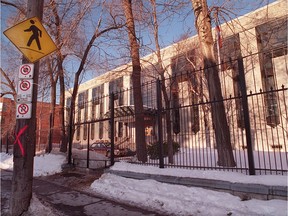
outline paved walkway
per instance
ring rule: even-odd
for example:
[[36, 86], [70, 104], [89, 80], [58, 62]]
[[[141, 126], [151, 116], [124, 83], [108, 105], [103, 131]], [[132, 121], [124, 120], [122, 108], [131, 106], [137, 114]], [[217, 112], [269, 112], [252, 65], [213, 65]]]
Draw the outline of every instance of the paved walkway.
[[[125, 216], [140, 216], [144, 215], [151, 216], [155, 216], [159, 215], [159, 214], [144, 210], [139, 208], [126, 205], [119, 203], [88, 193], [54, 183], [52, 179], [46, 178], [34, 178], [33, 185], [33, 193], [35, 193], [37, 197], [40, 201], [56, 210], [57, 211], [53, 211], [58, 215], [85, 216], [85, 215], [94, 216]], [[11, 186], [12, 172], [1, 170], [1, 216], [10, 215], [7, 214], [9, 207], [9, 199], [11, 191]], [[81, 174], [79, 174], [78, 178], [81, 178]]]

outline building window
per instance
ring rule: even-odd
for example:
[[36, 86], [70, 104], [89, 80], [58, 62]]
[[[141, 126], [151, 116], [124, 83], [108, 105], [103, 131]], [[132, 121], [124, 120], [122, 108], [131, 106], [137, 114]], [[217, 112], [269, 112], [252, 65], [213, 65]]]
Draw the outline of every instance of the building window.
[[[82, 126], [78, 125], [76, 127], [76, 140], [79, 141], [80, 139], [81, 127]], [[77, 115], [77, 119], [76, 123], [80, 123], [81, 121], [81, 110], [78, 105]]]
[[96, 105], [100, 103], [102, 96], [103, 98], [104, 90], [104, 85], [99, 85], [101, 86], [98, 86], [92, 89], [92, 101], [93, 105]]
[[66, 121], [69, 122], [69, 119], [71, 107], [71, 97], [70, 97], [66, 99]]
[[118, 122], [118, 137], [123, 137], [123, 122]]
[[[92, 120], [94, 121], [97, 119], [101, 119], [99, 118], [103, 117], [103, 111], [104, 105], [103, 101], [104, 101], [103, 97], [104, 91], [104, 85], [100, 85], [92, 89], [92, 99], [91, 114]], [[100, 136], [97, 138], [102, 139], [103, 137], [103, 132], [101, 132], [101, 125], [104, 125], [100, 122], [95, 122], [97, 123], [92, 123], [91, 128], [91, 138], [93, 139], [95, 138], [96, 126], [99, 126], [98, 136]]]
[[180, 119], [179, 106], [188, 106], [189, 114], [191, 129], [196, 134], [200, 129], [199, 106], [192, 106], [199, 102], [199, 94], [200, 96], [199, 87], [199, 73], [195, 72], [197, 62], [196, 55], [196, 50], [192, 50], [188, 52], [178, 56], [172, 59], [172, 77], [173, 75], [171, 86], [172, 107], [173, 127], [173, 132], [176, 134], [180, 132]]
[[[225, 37], [222, 43], [222, 47], [218, 51], [215, 44], [215, 47], [214, 47], [217, 57], [221, 62], [220, 67], [221, 71], [231, 71], [232, 75], [233, 84], [233, 88], [235, 99], [236, 116], [237, 120], [237, 125], [238, 127], [243, 129], [245, 127], [244, 122], [244, 117], [242, 103], [240, 85], [239, 78], [238, 65], [237, 58], [242, 56], [241, 51], [240, 41], [239, 34], [236, 34], [226, 38]], [[223, 77], [223, 79], [225, 80], [227, 78]], [[222, 73], [224, 77], [225, 73]], [[218, 57], [219, 55], [220, 53], [220, 58]]]
[[123, 97], [124, 94], [123, 89], [123, 77], [119, 77], [121, 78], [118, 78], [114, 80], [112, 80], [109, 84], [109, 94], [114, 93], [114, 99], [116, 104], [114, 105], [119, 106], [120, 106], [124, 104]]
[[82, 109], [83, 108], [84, 108], [85, 94], [85, 92], [82, 92], [78, 94], [78, 108]]
[[89, 90], [85, 91], [84, 96], [84, 122], [87, 124], [84, 124], [83, 131], [84, 129], [83, 134], [83, 139], [86, 140], [87, 140], [88, 132], [88, 126], [87, 122], [88, 118], [88, 91]]
[[273, 58], [288, 54], [287, 53], [287, 17], [279, 19], [260, 25], [256, 27], [258, 49], [260, 52], [259, 56], [262, 81], [263, 88], [266, 93], [264, 99], [265, 103], [266, 115], [266, 123], [272, 127], [274, 127], [281, 123], [280, 122], [278, 103], [277, 94], [273, 90], [277, 89], [275, 78], [275, 71], [273, 63]]
[[174, 76], [172, 82], [171, 88], [172, 106], [172, 116], [173, 128], [173, 132], [176, 134], [180, 133], [180, 119], [179, 102], [179, 93], [178, 84], [176, 76]]
[[[104, 129], [104, 125], [103, 121], [100, 121], [99, 124], [99, 139], [102, 139], [103, 137]], [[104, 115], [104, 104], [102, 103], [101, 102], [99, 106], [100, 111], [99, 113], [101, 117], [102, 116]]]
[[[81, 122], [85, 121], [85, 106], [87, 105], [88, 91], [86, 91], [78, 94], [78, 102], [77, 119], [77, 123], [83, 123]], [[81, 138], [81, 128], [83, 128], [83, 136], [86, 137], [87, 137], [87, 125], [83, 125], [85, 126], [83, 127], [79, 125], [76, 128], [76, 139], [79, 141]]]
[[141, 72], [143, 74], [141, 77], [142, 89], [142, 93], [143, 105], [149, 107], [154, 107], [156, 106], [155, 102], [158, 100], [156, 100], [157, 94], [156, 87], [156, 83], [155, 81], [158, 76], [159, 78], [160, 73], [164, 73], [164, 71], [161, 71], [161, 69], [158, 63], [153, 65], [152, 64], [143, 68]]
[[91, 139], [94, 140], [95, 136], [95, 123], [92, 123], [91, 126]]
[[103, 137], [104, 129], [104, 125], [103, 121], [100, 121], [99, 124], [99, 139], [102, 139]]
[[[134, 95], [133, 90], [134, 92], [133, 87], [129, 89], [130, 95], [129, 93], [130, 100], [130, 104], [128, 105], [134, 105], [134, 97], [133, 93]], [[133, 86], [133, 83], [132, 78], [131, 76], [130, 82], [130, 86]]]

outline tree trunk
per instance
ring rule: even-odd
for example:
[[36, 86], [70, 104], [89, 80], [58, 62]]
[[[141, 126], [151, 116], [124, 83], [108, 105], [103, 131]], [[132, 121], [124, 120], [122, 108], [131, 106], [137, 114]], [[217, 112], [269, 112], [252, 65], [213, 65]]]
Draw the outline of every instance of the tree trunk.
[[65, 125], [65, 87], [64, 74], [63, 70], [60, 69], [59, 79], [60, 91], [60, 99], [59, 103], [60, 109], [60, 115], [61, 131], [61, 141], [60, 152], [67, 152], [67, 146], [68, 140]]
[[[21, 215], [28, 210], [32, 196], [33, 175], [34, 157], [35, 153], [36, 137], [36, 117], [37, 99], [38, 89], [39, 67], [39, 62], [36, 62], [34, 68], [34, 73], [33, 84], [34, 82], [32, 97], [33, 95], [32, 104], [32, 119], [17, 119], [16, 132], [19, 136], [22, 130], [23, 134], [19, 137], [19, 141], [14, 145], [13, 158], [14, 163], [13, 168], [13, 172], [11, 189], [10, 210], [10, 215], [15, 216]], [[42, 20], [43, 8], [43, 0], [28, 0], [27, 7], [27, 18], [37, 16]], [[24, 152], [22, 152], [20, 146], [20, 141], [23, 146]], [[24, 64], [27, 61], [23, 60]]]
[[133, 19], [132, 5], [131, 0], [123, 0], [123, 8], [126, 19], [126, 23], [130, 45], [130, 50], [132, 61], [132, 76], [133, 92], [135, 112], [135, 118], [136, 140], [136, 151], [138, 160], [144, 163], [147, 162], [147, 151], [145, 139], [145, 125], [144, 118], [143, 105], [141, 89], [141, 71], [139, 51], [139, 45], [137, 41], [135, 30], [134, 17]]
[[156, 1], [154, 0], [150, 0], [153, 8], [153, 22], [154, 34], [154, 38], [156, 49], [157, 60], [160, 67], [159, 76], [160, 74], [161, 80], [161, 91], [162, 91], [166, 109], [165, 115], [166, 121], [166, 132], [167, 136], [168, 154], [168, 162], [172, 164], [174, 163], [173, 156], [173, 147], [172, 132], [171, 119], [170, 102], [167, 91], [166, 92], [165, 75], [164, 77], [165, 70], [163, 67], [162, 63], [162, 59], [160, 49], [158, 34], [158, 22], [157, 18]]
[[[52, 72], [50, 78], [51, 80], [51, 101], [49, 115], [49, 127], [47, 143], [46, 149], [46, 153], [50, 153], [52, 150], [53, 135], [54, 123], [55, 108], [56, 102], [56, 84], [53, 79], [53, 74]], [[53, 71], [49, 71], [51, 72]]]
[[219, 72], [213, 50], [213, 40], [212, 33], [211, 20], [209, 15], [208, 8], [206, 0], [191, 0], [195, 16], [196, 24], [195, 24], [198, 32], [200, 44], [204, 60], [204, 65], [205, 77], [208, 83], [209, 95], [210, 101], [214, 103], [211, 104], [212, 119], [215, 131], [216, 142], [218, 155], [218, 166], [231, 167], [237, 166], [236, 165], [233, 154], [231, 143], [229, 127], [227, 122], [224, 104], [221, 90], [221, 86], [220, 79], [218, 73]]
[[[81, 73], [82, 69], [81, 69], [80, 73], [78, 69], [78, 71], [75, 75], [74, 84], [73, 90], [71, 98], [71, 103], [70, 108], [68, 128], [68, 142], [69, 146], [68, 153], [68, 164], [71, 164], [72, 162], [72, 152], [74, 132], [74, 120], [75, 108], [76, 98], [78, 91], [79, 81], [79, 77]], [[66, 147], [67, 149], [67, 144]]]

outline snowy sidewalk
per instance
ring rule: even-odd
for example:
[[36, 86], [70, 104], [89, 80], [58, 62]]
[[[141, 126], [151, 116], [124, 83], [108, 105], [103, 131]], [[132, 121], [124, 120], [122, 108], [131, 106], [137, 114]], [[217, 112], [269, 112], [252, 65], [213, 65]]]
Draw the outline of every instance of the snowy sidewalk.
[[[157, 216], [158, 214], [138, 208], [108, 200], [99, 196], [78, 190], [74, 188], [62, 186], [53, 182], [53, 178], [41, 178], [34, 178], [33, 183], [33, 201], [37, 200], [38, 206], [35, 205], [28, 215], [31, 216], [39, 216], [37, 215], [46, 216], [86, 216], [84, 215], [93, 216], [95, 215], [100, 216], [122, 216], [126, 215], [133, 216]], [[12, 172], [3, 170], [1, 170], [1, 185], [2, 183], [1, 192], [1, 215], [8, 216], [9, 202], [11, 187]], [[73, 173], [69, 176], [74, 180], [78, 178], [82, 179], [86, 177], [78, 173]]]
[[48, 203], [55, 209], [64, 215], [83, 216], [85, 215], [90, 216], [98, 215], [96, 216], [113, 216], [117, 215], [122, 216], [126, 215], [137, 216], [147, 215], [152, 216], [157, 214], [137, 208], [111, 201], [101, 197], [88, 193], [81, 191], [75, 190], [71, 188], [65, 187], [49, 182], [43, 180], [35, 179], [34, 184], [33, 190], [37, 195], [40, 200]]

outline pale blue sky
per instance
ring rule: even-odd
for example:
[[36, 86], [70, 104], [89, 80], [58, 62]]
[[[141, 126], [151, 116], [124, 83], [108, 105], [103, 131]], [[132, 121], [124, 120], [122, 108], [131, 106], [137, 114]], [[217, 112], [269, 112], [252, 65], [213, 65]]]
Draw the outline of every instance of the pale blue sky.
[[[160, 33], [160, 45], [163, 47], [167, 46], [178, 40], [179, 40], [180, 36], [187, 32], [189, 36], [195, 35], [196, 32], [194, 26], [194, 17], [191, 5], [189, 1], [185, 1], [188, 3], [186, 8], [184, 8], [184, 11], [180, 11], [175, 15], [166, 20], [160, 24], [159, 35]], [[253, 1], [249, 0], [239, 0], [235, 1], [221, 0], [208, 0], [208, 5], [211, 6], [213, 2], [215, 5], [219, 6], [223, 5], [230, 10], [229, 15], [225, 15], [225, 18], [228, 20], [237, 16], [245, 14], [249, 12], [267, 4], [276, 1], [274, 0], [257, 0]], [[9, 42], [8, 50], [0, 49], [2, 50], [1, 57], [1, 67], [8, 68], [13, 64], [9, 65], [9, 59], [11, 59], [11, 55], [16, 55], [16, 58], [19, 58], [19, 65], [21, 62], [21, 55], [17, 49]], [[1, 6], [1, 30], [2, 32], [7, 29], [6, 22], [6, 16], [16, 11], [7, 6]], [[138, 36], [141, 40], [142, 44], [149, 46], [153, 48], [153, 44], [150, 43], [153, 42], [153, 37], [150, 33], [149, 35], [147, 30], [143, 30], [139, 33], [138, 31]], [[71, 58], [71, 61], [68, 65], [70, 71], [75, 72], [78, 67], [78, 63], [75, 58]], [[120, 48], [110, 46], [110, 50], [108, 47], [104, 48], [103, 50], [114, 53]], [[84, 79], [85, 80], [90, 79], [98, 73], [93, 72], [87, 74]], [[6, 37], [1, 33], [1, 45], [6, 44], [8, 41]], [[114, 64], [111, 63], [112, 68], [116, 66], [117, 61], [113, 61]], [[127, 54], [127, 49], [124, 48], [122, 53], [126, 51]], [[127, 34], [125, 39], [124, 37], [123, 40], [127, 40]], [[143, 53], [148, 53], [148, 51]]]

